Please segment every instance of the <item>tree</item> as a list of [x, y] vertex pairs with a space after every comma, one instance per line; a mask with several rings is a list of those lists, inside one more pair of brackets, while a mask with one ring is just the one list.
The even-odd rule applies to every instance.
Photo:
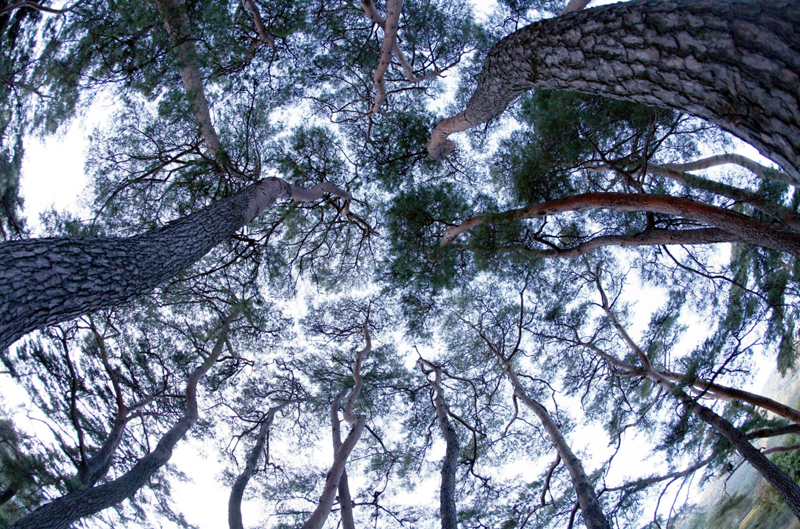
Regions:
[[[759, 346], [776, 355], [781, 369], [792, 367], [797, 339], [800, 221], [797, 170], [784, 143], [797, 133], [796, 101], [789, 101], [776, 122], [773, 110], [796, 94], [796, 8], [771, 0], [760, 10], [737, 0], [723, 4], [642, 1], [581, 12], [587, 1], [502, 0], [499, 13], [478, 24], [465, 3], [409, 0], [372, 3], [159, 0], [154, 3], [86, 0], [56, 9], [29, 1], [2, 7], [4, 42], [19, 43], [11, 54], [3, 47], [2, 83], [0, 147], [12, 162], [17, 134], [55, 132], [99, 95], [113, 102], [112, 117], [93, 134], [87, 163], [92, 195], [88, 220], [50, 213], [45, 227], [54, 238], [13, 241], [0, 246], [0, 345], [8, 373], [22, 384], [57, 435], [50, 482], [19, 488], [19, 507], [40, 505], [44, 497], [64, 496], [30, 514], [30, 521], [76, 503], [87, 516], [106, 506], [116, 526], [151, 509], [177, 525], [189, 522], [168, 508], [169, 453], [188, 432], [225, 460], [229, 526], [244, 528], [243, 503], [261, 503], [265, 526], [486, 527], [639, 526], [649, 513], [647, 498], [738, 461], [729, 439], [768, 475], [773, 469], [747, 447], [756, 438], [797, 431], [798, 410], [739, 387]], [[471, 135], [472, 145], [451, 159], [431, 160], [425, 150], [446, 75], [468, 79], [484, 67], [460, 126], [493, 119], [517, 96], [533, 87], [509, 117], [516, 128]], [[632, 268], [639, 284], [682, 292], [656, 312], [636, 351], [620, 334], [626, 317], [622, 302], [596, 303], [585, 262], [602, 259], [605, 271]], [[725, 132], [674, 108], [711, 118], [740, 136], [755, 138], [786, 170], [771, 169], [737, 154]], [[647, 472], [614, 473], [627, 455], [627, 431], [653, 440]], [[675, 348], [685, 315], [707, 322], [707, 339], [693, 350]], [[223, 339], [218, 332], [233, 299], [251, 298], [257, 291], [271, 302], [254, 297]], [[213, 414], [194, 410], [182, 379], [195, 380]], [[419, 488], [440, 487], [437, 505], [408, 500]], [[652, 526], [670, 525], [671, 507], [655, 506]], [[57, 322], [58, 326], [12, 348], [19, 336]], [[28, 452], [21, 429], [7, 460]], [[544, 90], [542, 86], [609, 95], [618, 99]], [[411, 344], [424, 351], [421, 381]], [[787, 498], [794, 502], [794, 488], [776, 473]], [[735, 48], [720, 49], [728, 23]], [[468, 98], [469, 81], [453, 96], [458, 105]], [[493, 39], [514, 30], [482, 61]], [[546, 13], [563, 15], [518, 30]], [[723, 81], [742, 76], [738, 95]], [[333, 447], [333, 467], [316, 463]], [[27, 235], [8, 224], [6, 239]], [[194, 377], [214, 357], [215, 370]], [[444, 438], [444, 459], [433, 455]], [[670, 390], [684, 406], [670, 406]], [[343, 440], [342, 419], [353, 427]], [[519, 41], [540, 47], [517, 51]], [[119, 501], [137, 490], [134, 503]]]
[[[440, 123], [432, 134], [427, 150], [434, 159], [455, 149], [446, 136], [495, 118], [519, 95], [532, 88], [575, 91], [685, 111], [710, 121], [757, 147], [764, 155], [775, 160], [785, 169], [795, 184], [800, 183], [800, 161], [796, 147], [800, 141], [796, 87], [800, 66], [800, 46], [794, 28], [800, 20], [800, 11], [795, 3], [785, 0], [776, 0], [757, 5], [747, 2], [710, 3], [699, 1], [677, 5], [649, 2], [619, 4], [573, 13], [536, 23], [509, 35], [494, 46], [487, 57], [475, 91], [465, 111]], [[760, 112], [746, 112], [754, 104]]]

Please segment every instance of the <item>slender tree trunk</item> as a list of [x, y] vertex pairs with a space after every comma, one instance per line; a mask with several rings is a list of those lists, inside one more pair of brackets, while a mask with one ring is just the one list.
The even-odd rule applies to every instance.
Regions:
[[[521, 252], [532, 258], [574, 258], [603, 247], [613, 246], [622, 247], [670, 245], [694, 245], [705, 244], [743, 242], [741, 238], [737, 236], [716, 228], [703, 228], [699, 229], [681, 230], [647, 229], [640, 233], [629, 235], [606, 235], [593, 238], [574, 246], [556, 249], [544, 248], [511, 247], [506, 251], [515, 252]], [[502, 252], [503, 248], [492, 251]]]
[[641, 0], [580, 11], [532, 24], [502, 39], [490, 50], [478, 79], [478, 86], [463, 112], [438, 124], [427, 147], [432, 158], [438, 158], [453, 150], [446, 136], [490, 120], [501, 113], [517, 96], [533, 88], [574, 91], [681, 110], [709, 120], [746, 141], [782, 166], [796, 183], [800, 183], [800, 36], [800, 4], [795, 0], [687, 0], [679, 2]]
[[446, 450], [441, 471], [440, 506], [441, 523], [442, 529], [458, 529], [458, 513], [455, 498], [455, 490], [457, 478], [456, 474], [460, 449], [458, 436], [449, 419], [448, 407], [444, 398], [444, 393], [441, 383], [441, 369], [420, 357], [419, 362], [421, 368], [426, 375], [431, 372], [435, 372], [435, 380], [431, 383], [435, 393], [434, 400], [434, 408], [439, 426], [446, 443]]
[[113, 456], [122, 440], [128, 422], [125, 416], [117, 416], [110, 431], [103, 444], [97, 452], [85, 461], [85, 463], [79, 468], [77, 476], [82, 487], [92, 487], [101, 479], [106, 475], [112, 464], [113, 460]]
[[514, 388], [515, 395], [539, 418], [546, 430], [558, 454], [568, 470], [572, 483], [577, 495], [580, 507], [587, 529], [612, 529], [602, 510], [600, 504], [593, 487], [586, 474], [579, 459], [572, 451], [558, 426], [543, 406], [528, 396], [512, 368], [507, 364], [506, 373]]
[[599, 275], [595, 274], [595, 282], [601, 297], [601, 306], [612, 322], [618, 333], [643, 364], [643, 369], [638, 369], [603, 352], [593, 344], [583, 344], [599, 354], [607, 361], [623, 371], [639, 374], [646, 377], [672, 393], [689, 410], [727, 439], [740, 455], [758, 471], [778, 492], [798, 519], [800, 519], [800, 486], [763, 454], [752, 446], [747, 438], [728, 421], [710, 409], [700, 404], [688, 395], [666, 376], [654, 369], [644, 352], [633, 340], [617, 319], [612, 309], [601, 283]]
[[[355, 529], [352, 500], [350, 492], [346, 469], [342, 473], [338, 486], [338, 500], [340, 507], [341, 523], [342, 529]], [[341, 422], [339, 418], [339, 410], [341, 405], [341, 401], [347, 391], [345, 389], [335, 397], [330, 410], [330, 414], [332, 426], [332, 441], [334, 452], [334, 457], [338, 453], [342, 446], [341, 433]]]
[[674, 385], [649, 369], [648, 377], [660, 384], [665, 388], [669, 390], [681, 400], [684, 406], [713, 428], [721, 435], [726, 438], [742, 457], [777, 490], [795, 516], [800, 520], [800, 487], [791, 478], [751, 444], [745, 436], [728, 421], [709, 408], [698, 403], [684, 392], [675, 390]]
[[241, 505], [245, 489], [250, 479], [255, 473], [258, 462], [265, 445], [267, 435], [274, 420], [274, 415], [289, 403], [287, 403], [271, 408], [261, 425], [258, 432], [255, 444], [248, 454], [246, 461], [245, 467], [235, 481], [231, 489], [228, 505], [228, 520], [230, 529], [243, 529], [243, 522], [241, 510]]
[[94, 311], [119, 305], [134, 297], [146, 294], [202, 257], [218, 244], [227, 239], [258, 215], [276, 199], [282, 197], [302, 201], [318, 200], [327, 192], [349, 200], [350, 194], [327, 182], [318, 185], [311, 189], [298, 188], [281, 179], [266, 178], [232, 196], [150, 232], [129, 238], [73, 237], [20, 240], [0, 244], [0, 351], [28, 332]]
[[162, 467], [168, 462], [176, 445], [198, 419], [197, 398], [197, 386], [199, 381], [213, 366], [225, 345], [230, 324], [238, 315], [240, 308], [235, 307], [223, 324], [220, 334], [211, 353], [198, 368], [192, 371], [188, 378], [185, 394], [186, 409], [182, 417], [162, 437], [154, 450], [139, 460], [133, 468], [115, 480], [102, 485], [85, 489], [67, 494], [37, 509], [12, 525], [10, 529], [67, 529], [80, 519], [90, 516], [133, 496]]
[[202, 136], [212, 157], [223, 167], [227, 167], [227, 160], [221, 159], [224, 154], [211, 118], [208, 102], [204, 93], [203, 82], [195, 45], [190, 30], [190, 23], [185, 6], [184, 0], [156, 0], [164, 22], [164, 25], [176, 52], [179, 70], [183, 84], [190, 102], [192, 112], [199, 127]]
[[[364, 358], [371, 350], [371, 340], [366, 323], [363, 328], [366, 345], [356, 356], [356, 360], [352, 372], [354, 385], [347, 398], [343, 410], [343, 415], [345, 420], [352, 425], [351, 431], [335, 452], [333, 463], [327, 475], [322, 494], [315, 510], [303, 525], [301, 529], [322, 529], [333, 506], [349, 456], [357, 443], [366, 425], [367, 416], [355, 414], [353, 408], [363, 384], [363, 379], [360, 373], [360, 369]], [[341, 399], [342, 393], [336, 398]]]

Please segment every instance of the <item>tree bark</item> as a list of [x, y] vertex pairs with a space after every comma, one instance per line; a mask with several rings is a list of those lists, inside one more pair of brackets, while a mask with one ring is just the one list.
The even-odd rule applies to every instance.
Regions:
[[348, 200], [350, 195], [327, 182], [310, 189], [298, 188], [281, 179], [267, 178], [247, 187], [237, 194], [150, 232], [129, 238], [77, 237], [31, 239], [0, 243], [0, 351], [28, 332], [97, 310], [119, 305], [136, 296], [146, 294], [196, 261], [253, 219], [276, 199], [282, 197], [303, 201], [314, 200], [327, 191]]
[[458, 512], [455, 500], [456, 474], [460, 449], [458, 436], [449, 419], [449, 410], [444, 398], [444, 393], [441, 383], [441, 369], [421, 358], [418, 361], [424, 374], [435, 373], [435, 379], [431, 383], [435, 394], [434, 399], [434, 408], [439, 426], [446, 443], [446, 450], [441, 471], [440, 506], [441, 523], [442, 529], [458, 529]]
[[[354, 381], [354, 386], [345, 402], [343, 410], [343, 418], [352, 425], [351, 431], [335, 453], [333, 463], [327, 475], [323, 491], [317, 506], [307, 521], [303, 524], [302, 529], [321, 529], [330, 513], [350, 454], [359, 440], [368, 418], [364, 415], [354, 413], [353, 408], [362, 388], [363, 382], [360, 370], [364, 357], [371, 351], [371, 340], [366, 323], [362, 329], [366, 342], [365, 347], [357, 354], [352, 373]], [[341, 399], [341, 395], [337, 398]]]
[[[587, 209], [609, 209], [617, 211], [643, 211], [677, 216], [714, 226], [729, 233], [739, 240], [780, 251], [800, 255], [800, 234], [790, 230], [763, 222], [733, 211], [684, 198], [662, 195], [619, 193], [587, 193], [546, 202], [525, 208], [511, 210], [497, 218], [518, 219], [538, 218], [570, 211], [579, 211]], [[462, 233], [487, 221], [487, 216], [479, 215], [445, 231], [441, 245], [446, 245]]]
[[545, 408], [539, 403], [528, 396], [512, 368], [506, 362], [506, 373], [514, 389], [514, 394], [539, 418], [546, 430], [558, 454], [568, 470], [574, 488], [578, 497], [578, 501], [587, 529], [611, 529], [611, 526], [604, 515], [593, 486], [586, 475], [579, 458], [573, 453], [557, 424], [553, 420]]
[[228, 505], [228, 520], [230, 529], [243, 529], [243, 522], [241, 510], [241, 505], [245, 489], [250, 479], [255, 473], [257, 464], [266, 442], [266, 438], [273, 422], [275, 414], [290, 403], [284, 403], [269, 410], [259, 429], [254, 447], [249, 451], [246, 461], [245, 467], [235, 481], [231, 489]]
[[225, 167], [227, 161], [222, 159], [223, 151], [217, 134], [212, 122], [208, 102], [205, 94], [195, 45], [190, 30], [190, 21], [185, 7], [184, 0], [156, 0], [164, 23], [165, 28], [175, 49], [178, 61], [178, 67], [183, 84], [190, 102], [192, 112], [200, 129], [201, 134], [213, 159]]
[[600, 352], [601, 356], [616, 367], [628, 372], [643, 376], [658, 384], [679, 399], [685, 408], [696, 415], [729, 441], [739, 454], [775, 488], [787, 504], [795, 516], [800, 520], [800, 486], [763, 454], [752, 446], [747, 438], [728, 421], [709, 408], [698, 403], [660, 372], [655, 370], [640, 347], [634, 342], [617, 319], [609, 304], [598, 275], [595, 275], [595, 282], [601, 297], [603, 310], [609, 317], [623, 340], [642, 362], [644, 369], [638, 369], [603, 352], [591, 344], [583, 344], [596, 352]]
[[478, 79], [478, 86], [463, 112], [438, 124], [427, 147], [432, 158], [438, 159], [455, 148], [446, 136], [490, 120], [499, 115], [514, 98], [531, 89], [567, 90], [681, 110], [708, 120], [755, 146], [761, 153], [780, 164], [796, 184], [800, 182], [800, 35], [800, 4], [794, 0], [705, 0], [667, 1], [641, 0], [564, 14], [559, 17], [534, 23], [502, 39], [490, 50]]
[[133, 496], [156, 472], [168, 462], [176, 445], [198, 419], [197, 398], [197, 386], [200, 379], [210, 370], [223, 350], [226, 343], [230, 324], [238, 315], [240, 308], [236, 306], [224, 322], [218, 338], [210, 355], [189, 375], [185, 393], [185, 413], [162, 437], [154, 450], [139, 460], [133, 468], [118, 478], [108, 483], [67, 494], [37, 509], [12, 525], [10, 529], [68, 529], [72, 524], [85, 517], [90, 516]]
[[[704, 228], [702, 229], [678, 230], [648, 229], [640, 233], [629, 235], [613, 235], [599, 236], [588, 240], [574, 246], [554, 249], [550, 248], [529, 248], [525, 246], [510, 247], [503, 249], [491, 250], [499, 252], [519, 252], [532, 258], [573, 258], [586, 254], [599, 248], [611, 246], [624, 247], [669, 245], [692, 245], [722, 243], [742, 242], [741, 238], [724, 231], [714, 228]], [[457, 248], [479, 251], [467, 245], [457, 246]]]
[[[349, 488], [349, 484], [346, 469], [343, 469], [341, 477], [338, 486], [338, 500], [340, 507], [341, 525], [342, 529], [355, 529], [352, 500]], [[341, 401], [347, 390], [343, 390], [335, 397], [331, 406], [330, 413], [332, 428], [332, 441], [335, 457], [342, 445], [341, 434], [341, 422], [339, 418], [339, 409], [341, 406]]]
[[[702, 391], [712, 398], [722, 398], [741, 401], [759, 407], [796, 423], [800, 423], [800, 411], [794, 408], [776, 401], [767, 397], [742, 390], [718, 384], [701, 379], [689, 380], [689, 385]], [[660, 372], [661, 376], [668, 380], [678, 382], [684, 378], [683, 374], [670, 372]]]

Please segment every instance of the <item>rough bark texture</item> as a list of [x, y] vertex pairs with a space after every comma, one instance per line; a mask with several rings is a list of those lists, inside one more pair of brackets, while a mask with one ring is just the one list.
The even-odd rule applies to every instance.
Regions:
[[579, 459], [572, 451], [558, 426], [543, 406], [528, 396], [513, 370], [507, 364], [506, 373], [514, 388], [515, 395], [539, 418], [546, 430], [558, 454], [568, 470], [574, 488], [578, 497], [578, 501], [587, 529], [611, 529], [611, 526], [604, 515], [593, 486], [586, 475]]
[[198, 419], [197, 398], [197, 386], [199, 381], [213, 366], [226, 343], [230, 324], [240, 311], [236, 307], [225, 321], [211, 354], [189, 375], [185, 395], [186, 408], [184, 414], [167, 432], [159, 441], [155, 449], [139, 460], [133, 468], [118, 478], [106, 484], [70, 493], [39, 508], [12, 525], [10, 529], [67, 529], [79, 520], [119, 503], [132, 496], [149, 481], [152, 475], [167, 463], [171, 457], [174, 448]]
[[291, 196], [291, 186], [283, 180], [271, 178], [250, 186], [237, 194], [145, 234], [128, 238], [77, 237], [33, 239], [8, 242], [0, 245], [0, 351], [28, 332], [93, 311], [119, 305], [137, 295], [143, 295], [198, 260], [219, 243], [228, 238], [267, 207], [275, 198]]
[[761, 153], [782, 165], [796, 183], [800, 183], [800, 31], [800, 4], [795, 0], [691, 0], [679, 1], [640, 0], [569, 13], [525, 27], [499, 41], [488, 54], [476, 90], [463, 112], [439, 124], [429, 142], [429, 154], [436, 159], [454, 149], [446, 135], [494, 119], [517, 97], [532, 88], [574, 91], [682, 110], [715, 123], [758, 148]]
[[246, 461], [245, 467], [233, 484], [229, 498], [228, 509], [229, 529], [243, 529], [243, 522], [241, 510], [241, 505], [245, 489], [250, 479], [255, 473], [258, 461], [266, 443], [266, 438], [274, 419], [275, 414], [288, 404], [283, 404], [269, 410], [259, 429], [254, 447], [249, 451]]
[[[644, 211], [672, 215], [711, 225], [729, 233], [742, 241], [800, 256], [800, 234], [780, 227], [756, 220], [739, 213], [685, 198], [661, 195], [618, 193], [587, 193], [554, 200], [524, 208], [509, 211], [506, 215], [508, 219], [518, 219], [537, 218], [569, 211], [579, 211], [587, 209], [601, 208], [619, 211]], [[441, 244], [446, 245], [465, 231], [486, 222], [486, 216], [480, 215], [467, 220], [459, 225], [445, 231]]]

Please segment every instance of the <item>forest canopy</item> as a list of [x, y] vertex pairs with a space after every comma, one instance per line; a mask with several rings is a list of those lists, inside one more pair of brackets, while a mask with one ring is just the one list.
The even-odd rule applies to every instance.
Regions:
[[[204, 527], [207, 522], [172, 496], [191, 475], [172, 455], [199, 446], [202, 458], [223, 469], [207, 493], [230, 528], [429, 528], [672, 527], [707, 483], [747, 466], [757, 472], [772, 495], [769, 509], [800, 519], [800, 414], [796, 399], [752, 392], [752, 380], [765, 366], [789, 374], [796, 368], [800, 232], [800, 4], [792, 0], [641, 0], [597, 6], [586, 0], [500, 0], [488, 13], [465, 0], [328, 1], [80, 0], [58, 3], [0, 0], [0, 380], [0, 528], [137, 527]], [[83, 215], [52, 211], [37, 221], [27, 218], [20, 190], [26, 142], [59, 134], [104, 111], [84, 158], [89, 193]]]

